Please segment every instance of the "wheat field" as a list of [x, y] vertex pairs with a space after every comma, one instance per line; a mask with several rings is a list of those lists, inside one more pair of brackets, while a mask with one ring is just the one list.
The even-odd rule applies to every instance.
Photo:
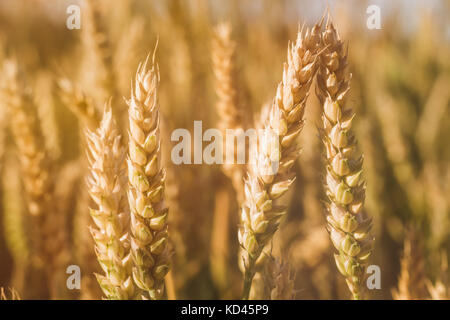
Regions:
[[[222, 0], [116, 0], [3, 0], [0, 4], [0, 299], [139, 299], [254, 299], [275, 300], [342, 299], [450, 300], [449, 258], [450, 242], [450, 90], [450, 7], [447, 1], [379, 1], [381, 29], [368, 28], [370, 1]], [[258, 140], [218, 144], [211, 156], [230, 155], [232, 161], [212, 162], [205, 155], [210, 145], [231, 130], [259, 130]], [[189, 149], [177, 154], [180, 132], [188, 135]]]

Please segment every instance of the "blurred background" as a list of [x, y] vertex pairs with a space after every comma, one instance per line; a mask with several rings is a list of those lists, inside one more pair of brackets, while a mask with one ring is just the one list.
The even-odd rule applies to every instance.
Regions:
[[[356, 111], [355, 130], [364, 158], [364, 166], [367, 183], [366, 209], [373, 216], [376, 241], [372, 263], [381, 267], [381, 289], [370, 291], [370, 298], [391, 300], [402, 270], [423, 292], [438, 282], [445, 283], [450, 245], [450, 151], [448, 139], [450, 135], [450, 42], [450, 1], [376, 1], [236, 0], [150, 1], [144, 0], [96, 1], [99, 9], [94, 16], [85, 17], [83, 1], [0, 0], [0, 61], [13, 56], [18, 61], [36, 105], [47, 150], [52, 164], [58, 209], [65, 218], [64, 228], [70, 240], [69, 264], [80, 265], [83, 277], [81, 290], [68, 294], [72, 298], [100, 298], [101, 294], [92, 275], [98, 268], [88, 226], [91, 222], [88, 209], [89, 201], [85, 186], [86, 164], [83, 139], [84, 119], [71, 108], [74, 97], [90, 100], [96, 111], [100, 112], [106, 99], [111, 96], [119, 115], [127, 111], [122, 96], [129, 98], [130, 84], [138, 65], [154, 47], [159, 36], [157, 56], [161, 75], [160, 101], [166, 135], [162, 146], [167, 154], [173, 146], [168, 134], [175, 128], [193, 129], [193, 120], [202, 120], [204, 129], [217, 127], [216, 100], [211, 55], [213, 29], [219, 22], [228, 21], [232, 24], [232, 37], [236, 43], [236, 85], [239, 107], [243, 114], [257, 115], [262, 105], [273, 98], [277, 84], [281, 79], [288, 41], [295, 39], [299, 25], [311, 26], [321, 18], [327, 8], [341, 36], [348, 44], [350, 70], [353, 74], [349, 104]], [[172, 276], [177, 298], [203, 299], [240, 298], [242, 278], [238, 265], [238, 206], [231, 184], [218, 166], [198, 165], [174, 165], [166, 161], [168, 174], [166, 195], [170, 206], [170, 228], [174, 252]], [[288, 262], [294, 274], [297, 299], [349, 299], [345, 282], [335, 267], [332, 247], [325, 227], [322, 150], [317, 128], [320, 123], [320, 110], [312, 86], [306, 116], [307, 123], [301, 135], [302, 154], [295, 168], [297, 175], [295, 186], [282, 200], [289, 204], [289, 212], [273, 242], [273, 252]], [[23, 183], [5, 106], [0, 103], [0, 155], [1, 159], [0, 216], [0, 286], [14, 288], [22, 298], [48, 298], [48, 293], [39, 276], [44, 262], [35, 260], [30, 245], [28, 212], [23, 199]], [[67, 7], [72, 4], [81, 5], [81, 30], [66, 28]], [[368, 30], [366, 9], [373, 3], [381, 8], [381, 30]], [[92, 41], [92, 29], [97, 37]]]

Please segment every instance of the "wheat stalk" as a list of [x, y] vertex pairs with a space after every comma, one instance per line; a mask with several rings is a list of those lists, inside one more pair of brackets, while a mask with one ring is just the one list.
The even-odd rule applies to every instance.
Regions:
[[[309, 89], [315, 73], [315, 58], [320, 37], [319, 31], [321, 25], [317, 25], [311, 30], [299, 30], [296, 41], [288, 46], [287, 62], [284, 66], [283, 79], [278, 86], [276, 95], [264, 127], [264, 134], [260, 137], [257, 145], [250, 146], [253, 150], [250, 154], [258, 154], [257, 158], [250, 162], [248, 176], [245, 185], [245, 201], [242, 207], [241, 224], [238, 234], [240, 244], [244, 250], [243, 254], [244, 268], [244, 280], [243, 299], [248, 299], [253, 277], [256, 271], [255, 264], [264, 247], [270, 240], [278, 227], [279, 221], [286, 211], [286, 207], [276, 205], [275, 200], [283, 195], [294, 181], [295, 176], [289, 172], [299, 154], [299, 150], [295, 141], [303, 126], [303, 117]], [[273, 160], [279, 161], [279, 167], [276, 173], [272, 172], [270, 164]], [[277, 137], [278, 141], [274, 141], [273, 132]]]
[[372, 222], [363, 209], [363, 205], [365, 194], [365, 184], [362, 178], [362, 157], [356, 153], [356, 140], [351, 130], [351, 126], [354, 116], [354, 112], [345, 106], [345, 99], [350, 88], [351, 75], [348, 70], [347, 53], [339, 35], [329, 18], [322, 36], [322, 45], [324, 49], [321, 55], [319, 70], [317, 76], [317, 95], [321, 104], [323, 125], [321, 131], [321, 135], [326, 151], [326, 177], [325, 188], [329, 201], [327, 205], [327, 226], [332, 241], [335, 247], [339, 252], [335, 256], [336, 263], [339, 270], [346, 278], [347, 284], [355, 299], [362, 298], [363, 281], [365, 274], [365, 267], [371, 252], [373, 238], [370, 233]]
[[39, 123], [36, 108], [19, 74], [16, 61], [9, 60], [4, 63], [3, 75], [4, 73], [7, 85], [2, 87], [2, 95], [4, 103], [9, 107], [12, 122], [11, 127], [14, 139], [18, 149], [24, 184], [27, 197], [28, 210], [36, 230], [36, 237], [33, 242], [39, 260], [45, 268], [46, 274], [50, 287], [52, 297], [60, 297], [62, 293], [58, 291], [65, 275], [65, 270], [67, 259], [68, 247], [65, 224], [65, 217], [57, 212], [54, 196], [54, 188], [48, 155], [45, 151], [45, 145]]
[[393, 298], [396, 300], [403, 300], [424, 299], [426, 295], [426, 286], [425, 263], [421, 239], [416, 229], [411, 228], [407, 230], [404, 245], [403, 252], [400, 264], [401, 264], [401, 269], [398, 281], [398, 287], [392, 291]]
[[87, 181], [89, 192], [97, 207], [96, 209], [90, 208], [90, 214], [97, 228], [91, 228], [91, 232], [96, 244], [95, 248], [98, 260], [103, 270], [106, 275], [95, 275], [104, 293], [108, 299], [118, 299], [123, 300], [132, 298], [137, 294], [131, 277], [131, 256], [128, 237], [129, 215], [125, 191], [123, 190], [126, 180], [125, 169], [125, 150], [121, 144], [121, 137], [118, 132], [117, 126], [113, 117], [109, 103], [105, 108], [104, 114], [100, 126], [95, 132], [89, 131], [85, 134], [88, 146], [88, 157], [90, 168], [90, 175]]
[[138, 67], [134, 88], [132, 88], [131, 97], [127, 103], [129, 107], [129, 143], [128, 166], [129, 188], [128, 198], [131, 212], [131, 247], [134, 264], [133, 271], [133, 278], [137, 286], [148, 293], [149, 299], [160, 299], [164, 292], [164, 278], [169, 269], [168, 229], [167, 224], [168, 210], [165, 204], [164, 197], [165, 170], [161, 166], [158, 89], [159, 81], [159, 71], [153, 57], [152, 66], [148, 71], [147, 67], [148, 59]]

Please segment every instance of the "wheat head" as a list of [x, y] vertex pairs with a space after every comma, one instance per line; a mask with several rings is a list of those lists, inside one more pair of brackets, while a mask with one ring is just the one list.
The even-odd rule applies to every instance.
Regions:
[[362, 157], [356, 151], [356, 140], [351, 128], [354, 112], [344, 104], [350, 87], [351, 75], [348, 70], [347, 55], [346, 49], [330, 19], [328, 19], [325, 30], [322, 34], [322, 46], [324, 50], [321, 54], [319, 70], [317, 76], [317, 88], [316, 92], [322, 107], [322, 119], [323, 125], [320, 132], [326, 151], [326, 177], [325, 188], [328, 199], [327, 208], [327, 226], [333, 244], [338, 251], [335, 258], [338, 269], [346, 278], [347, 284], [355, 299], [362, 298], [363, 281], [365, 274], [365, 268], [372, 249], [373, 238], [370, 232], [372, 222], [363, 209], [365, 194], [365, 184], [362, 178]]
[[89, 192], [97, 207], [90, 209], [90, 214], [95, 224], [96, 228], [91, 228], [91, 232], [96, 244], [95, 249], [99, 263], [104, 271], [104, 275], [95, 275], [104, 293], [108, 299], [115, 299], [124, 300], [133, 298], [136, 294], [135, 287], [131, 275], [132, 264], [129, 243], [128, 229], [130, 220], [125, 188], [126, 183], [125, 148], [122, 146], [116, 123], [113, 118], [110, 105], [106, 105], [103, 117], [100, 126], [95, 132], [87, 130], [86, 137], [88, 148], [88, 156], [90, 171], [90, 175], [87, 180]]
[[152, 68], [147, 69], [148, 59], [138, 67], [134, 88], [132, 88], [131, 97], [127, 102], [129, 107], [129, 141], [128, 166], [129, 188], [128, 198], [131, 212], [131, 247], [134, 264], [133, 271], [133, 279], [138, 287], [148, 293], [149, 299], [160, 299], [164, 292], [164, 278], [168, 271], [170, 258], [168, 244], [168, 227], [167, 223], [168, 209], [165, 204], [164, 197], [165, 171], [161, 166], [159, 111], [158, 93], [159, 77], [159, 71], [153, 56]]
[[[257, 144], [251, 146], [251, 154], [258, 154], [257, 158], [249, 164], [248, 178], [245, 183], [245, 199], [241, 212], [241, 224], [238, 234], [240, 244], [244, 250], [243, 255], [244, 269], [244, 283], [243, 298], [248, 300], [252, 279], [255, 273], [255, 264], [265, 246], [269, 243], [278, 227], [279, 221], [286, 211], [286, 207], [276, 205], [275, 200], [283, 195], [294, 181], [295, 176], [289, 172], [299, 154], [296, 139], [302, 129], [304, 121], [303, 117], [309, 90], [316, 70], [316, 54], [320, 38], [319, 30], [320, 26], [316, 25], [312, 30], [302, 28], [298, 33], [296, 41], [288, 46], [287, 61], [284, 66], [282, 83], [280, 82], [267, 119], [264, 125], [264, 134], [260, 136]], [[273, 158], [280, 163], [276, 174], [271, 173], [270, 164]], [[273, 135], [270, 133], [275, 133], [278, 144], [274, 144]]]

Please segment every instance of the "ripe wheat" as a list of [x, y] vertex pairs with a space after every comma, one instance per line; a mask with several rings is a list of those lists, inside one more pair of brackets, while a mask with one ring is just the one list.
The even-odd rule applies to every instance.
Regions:
[[349, 108], [345, 108], [345, 100], [350, 87], [351, 75], [348, 70], [347, 55], [346, 49], [330, 19], [328, 19], [325, 30], [322, 35], [322, 46], [324, 50], [321, 54], [319, 70], [317, 74], [317, 95], [322, 107], [322, 117], [323, 125], [320, 132], [326, 151], [326, 178], [325, 187], [327, 196], [329, 200], [326, 206], [328, 214], [327, 219], [330, 236], [333, 243], [338, 252], [334, 257], [339, 270], [346, 278], [347, 284], [355, 299], [361, 299], [363, 290], [366, 264], [371, 253], [373, 238], [370, 233], [372, 222], [363, 209], [365, 194], [365, 184], [362, 178], [362, 157], [356, 153], [356, 140], [351, 128], [354, 112]]
[[[128, 167], [129, 189], [128, 197], [131, 213], [131, 247], [134, 264], [133, 271], [133, 278], [137, 286], [148, 293], [149, 299], [160, 299], [164, 292], [164, 278], [168, 271], [170, 258], [168, 244], [168, 230], [167, 226], [168, 210], [165, 204], [164, 196], [165, 171], [161, 166], [158, 90], [159, 80], [159, 71], [153, 57], [151, 69], [147, 69], [148, 58], [143, 64], [139, 65], [136, 76], [134, 88], [132, 88], [131, 97], [127, 103], [129, 107], [129, 142]], [[146, 294], [141, 298], [147, 298]]]
[[118, 132], [117, 126], [113, 117], [109, 104], [105, 109], [103, 118], [99, 127], [95, 132], [89, 131], [85, 134], [88, 145], [88, 158], [90, 166], [90, 175], [87, 181], [90, 195], [97, 205], [96, 209], [90, 209], [90, 214], [97, 228], [91, 228], [91, 232], [96, 244], [95, 250], [100, 264], [106, 275], [95, 275], [104, 293], [108, 299], [118, 299], [123, 300], [133, 298], [136, 294], [135, 286], [131, 277], [131, 255], [129, 245], [128, 227], [130, 219], [124, 186], [126, 185], [125, 149], [121, 143], [121, 137]]
[[[245, 268], [244, 279], [243, 299], [248, 299], [253, 277], [256, 271], [255, 264], [265, 245], [269, 243], [277, 229], [280, 219], [285, 213], [287, 208], [276, 204], [274, 200], [282, 196], [288, 189], [295, 179], [295, 175], [290, 173], [290, 169], [299, 155], [299, 150], [295, 141], [301, 130], [304, 122], [303, 118], [309, 89], [316, 70], [316, 54], [320, 38], [319, 29], [321, 25], [317, 25], [311, 30], [299, 30], [296, 41], [288, 46], [287, 62], [284, 66], [282, 82], [278, 86], [275, 99], [273, 101], [269, 115], [264, 124], [264, 134], [259, 140], [257, 145], [250, 146], [251, 150], [250, 154], [258, 154], [256, 161], [252, 161], [249, 167], [248, 177], [245, 183], [245, 200], [241, 213], [241, 225], [238, 233], [240, 245], [244, 248], [243, 259]], [[279, 167], [276, 174], [271, 173], [270, 164], [272, 160], [279, 161]], [[278, 145], [270, 137], [274, 132], [277, 136]]]

